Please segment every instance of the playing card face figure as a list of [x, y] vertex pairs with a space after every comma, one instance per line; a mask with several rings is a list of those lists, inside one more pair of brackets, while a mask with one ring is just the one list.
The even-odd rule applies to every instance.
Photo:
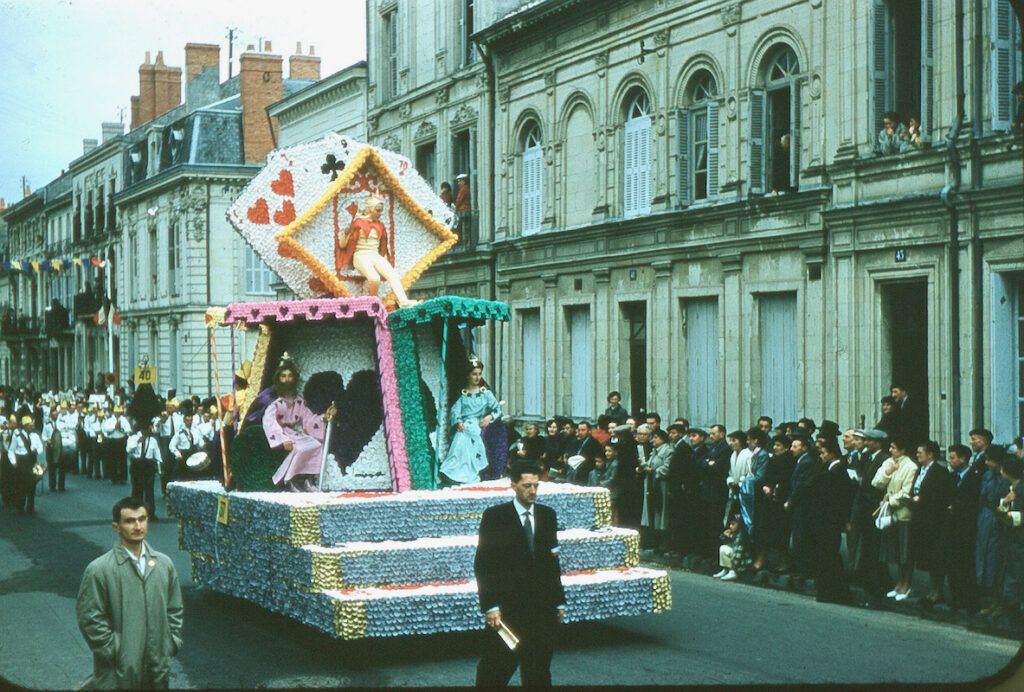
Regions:
[[[228, 213], [229, 220], [263, 260], [299, 297], [379, 295], [388, 306], [412, 304], [405, 291], [430, 265], [458, 241], [450, 227], [454, 215], [404, 157], [337, 135], [332, 135], [320, 141], [272, 152], [264, 169], [245, 188]], [[371, 256], [371, 236], [376, 242], [376, 252]]]

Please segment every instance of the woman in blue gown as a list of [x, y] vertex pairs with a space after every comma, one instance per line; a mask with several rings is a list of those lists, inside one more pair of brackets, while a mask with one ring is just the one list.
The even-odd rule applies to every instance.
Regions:
[[480, 473], [490, 465], [482, 436], [483, 429], [502, 416], [502, 408], [494, 395], [483, 383], [483, 366], [480, 360], [474, 356], [470, 358], [466, 387], [452, 406], [449, 413], [449, 430], [452, 437], [447, 453], [440, 467], [443, 485], [475, 483], [480, 480]]

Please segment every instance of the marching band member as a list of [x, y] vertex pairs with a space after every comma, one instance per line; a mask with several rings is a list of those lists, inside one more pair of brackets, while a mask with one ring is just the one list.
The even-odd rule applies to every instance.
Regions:
[[126, 450], [130, 460], [130, 473], [132, 492], [132, 497], [141, 500], [147, 504], [150, 514], [149, 521], [158, 521], [155, 511], [155, 498], [154, 487], [155, 479], [158, 475], [162, 457], [157, 437], [153, 432], [152, 422], [145, 422], [139, 431], [127, 439]]
[[127, 472], [126, 461], [126, 444], [128, 436], [133, 433], [130, 422], [124, 414], [124, 407], [115, 405], [112, 416], [106, 417], [102, 424], [103, 446], [104, 451], [102, 455], [105, 462], [105, 475], [115, 484], [121, 485], [126, 483]]

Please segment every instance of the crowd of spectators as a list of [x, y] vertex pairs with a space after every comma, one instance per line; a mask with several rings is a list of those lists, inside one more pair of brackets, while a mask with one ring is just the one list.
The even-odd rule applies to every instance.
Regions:
[[818, 601], [851, 603], [851, 583], [860, 584], [870, 606], [911, 598], [916, 568], [927, 588], [912, 601], [928, 607], [945, 600], [951, 608], [991, 615], [1003, 613], [1019, 618], [1024, 589], [1024, 529], [1021, 524], [1024, 494], [1018, 498], [1017, 485], [1024, 471], [1024, 445], [1019, 437], [1009, 446], [995, 445], [990, 430], [971, 429], [967, 441], [953, 440], [943, 446], [929, 438], [927, 416], [903, 386], [895, 386], [882, 401], [882, 414], [875, 427], [843, 430], [833, 421], [816, 422], [809, 418], [778, 423], [763, 415], [749, 428], [729, 430], [721, 422], [702, 429], [680, 416], [667, 425], [656, 411], [633, 416], [622, 407], [619, 392], [609, 393], [608, 407], [593, 423], [557, 415], [542, 424], [528, 423], [510, 448], [511, 457], [541, 463], [546, 480], [604, 487], [610, 491], [614, 525], [640, 529], [643, 554], [671, 559], [700, 555], [722, 566], [714, 577], [731, 582], [765, 569], [814, 580]]

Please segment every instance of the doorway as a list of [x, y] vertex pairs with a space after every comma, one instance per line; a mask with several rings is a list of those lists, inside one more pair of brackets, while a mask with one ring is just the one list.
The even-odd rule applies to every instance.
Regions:
[[621, 303], [623, 319], [622, 323], [627, 367], [629, 374], [629, 399], [626, 408], [634, 415], [639, 415], [641, 411], [647, 412], [647, 334], [646, 303], [642, 301]]
[[883, 391], [888, 394], [889, 384], [903, 384], [924, 412], [927, 421], [929, 394], [929, 340], [928, 287], [927, 280], [921, 280], [884, 284], [881, 288], [883, 327], [882, 331], [883, 345], [882, 368], [889, 367], [889, 381], [882, 383]]

